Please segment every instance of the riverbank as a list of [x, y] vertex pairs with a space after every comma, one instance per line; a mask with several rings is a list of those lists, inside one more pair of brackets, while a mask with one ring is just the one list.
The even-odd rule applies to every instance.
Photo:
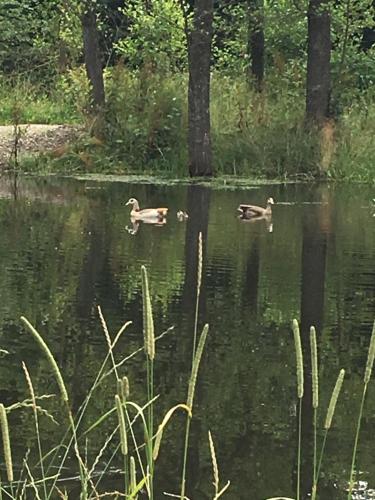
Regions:
[[[19, 138], [17, 148], [19, 158], [28, 157], [47, 153], [51, 154], [51, 156], [64, 153], [64, 148], [75, 139], [78, 137], [82, 128], [74, 125], [58, 124], [22, 124], [18, 126], [19, 132], [17, 132]], [[15, 127], [11, 125], [0, 125], [0, 168], [6, 168], [14, 155], [16, 134]]]
[[[167, 80], [153, 74], [149, 77], [141, 94], [142, 83], [139, 76], [117, 67], [116, 72], [108, 70], [106, 77], [107, 99], [105, 117], [104, 139], [97, 139], [89, 135], [90, 124], [85, 86], [77, 88], [73, 97], [69, 90], [41, 98], [36, 90], [29, 90], [30, 97], [24, 100], [19, 111], [20, 121], [45, 121], [49, 125], [28, 125], [21, 139], [21, 169], [26, 172], [69, 174], [76, 173], [156, 175], [178, 179], [188, 177], [186, 83], [184, 75], [170, 75]], [[249, 179], [309, 180], [320, 179], [354, 182], [375, 183], [375, 169], [373, 161], [375, 154], [374, 134], [375, 112], [374, 97], [370, 91], [360, 93], [338, 111], [336, 117], [327, 121], [322, 130], [307, 128], [304, 117], [304, 89], [299, 84], [272, 83], [260, 94], [250, 89], [244, 81], [231, 79], [216, 72], [212, 77], [211, 98], [211, 128], [215, 177], [228, 176]], [[14, 142], [12, 125], [7, 125], [7, 140], [0, 140], [0, 163], [8, 161]], [[11, 107], [2, 118], [2, 123], [11, 123]], [[35, 104], [39, 98], [44, 113], [36, 113]], [[74, 123], [86, 123], [86, 133]], [[81, 95], [83, 103], [77, 104], [75, 94]], [[56, 121], [67, 125], [55, 126]], [[34, 153], [42, 153], [41, 159]]]

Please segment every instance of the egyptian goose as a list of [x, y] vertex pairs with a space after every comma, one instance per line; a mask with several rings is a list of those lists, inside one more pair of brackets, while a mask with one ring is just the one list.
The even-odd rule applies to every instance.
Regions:
[[269, 218], [272, 214], [272, 206], [274, 202], [273, 198], [269, 197], [267, 200], [266, 208], [261, 207], [253, 205], [240, 204], [237, 210], [239, 211], [241, 216], [246, 218], [257, 217], [263, 217], [268, 216]]
[[130, 198], [126, 204], [127, 205], [132, 205], [132, 209], [130, 213], [131, 217], [136, 220], [153, 220], [157, 221], [166, 217], [169, 208], [152, 208], [140, 209], [138, 201], [134, 198]]

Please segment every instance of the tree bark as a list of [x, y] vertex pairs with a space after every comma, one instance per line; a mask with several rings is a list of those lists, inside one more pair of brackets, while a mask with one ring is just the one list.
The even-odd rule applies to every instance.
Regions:
[[251, 62], [249, 66], [249, 71], [248, 73], [250, 81], [254, 81], [256, 90], [261, 92], [263, 88], [264, 72], [264, 61], [265, 43], [263, 25], [263, 0], [248, 0], [248, 17], [249, 21], [248, 30], [248, 54]]
[[330, 69], [331, 40], [330, 35], [330, 14], [328, 10], [327, 0], [310, 0], [308, 11], [308, 49], [307, 72], [306, 95], [306, 117], [309, 122], [314, 122], [320, 125], [329, 115], [330, 87], [331, 86]]
[[81, 18], [83, 34], [84, 57], [87, 75], [91, 85], [92, 104], [95, 112], [99, 112], [103, 107], [105, 102], [105, 98], [102, 63], [100, 53], [98, 28], [97, 27], [96, 14], [90, 1], [86, 5], [85, 10]]
[[210, 128], [210, 70], [213, 27], [213, 0], [194, 0], [193, 18], [191, 28], [189, 20], [185, 16], [188, 51], [189, 74], [188, 93], [188, 138], [189, 172], [191, 176], [213, 176], [211, 139]]

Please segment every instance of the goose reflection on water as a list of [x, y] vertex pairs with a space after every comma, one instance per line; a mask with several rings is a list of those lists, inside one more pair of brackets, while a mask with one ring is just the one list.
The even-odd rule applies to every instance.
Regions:
[[260, 221], [264, 221], [268, 232], [271, 233], [273, 232], [273, 227], [272, 216], [267, 215], [263, 216], [253, 217], [248, 217], [241, 215], [237, 216], [241, 222], [248, 223], [255, 223]]
[[160, 219], [155, 221], [147, 220], [141, 220], [131, 217], [130, 221], [132, 225], [127, 225], [126, 224], [125, 229], [129, 234], [133, 235], [137, 234], [138, 231], [141, 224], [149, 224], [155, 226], [164, 226], [167, 222], [166, 218]]

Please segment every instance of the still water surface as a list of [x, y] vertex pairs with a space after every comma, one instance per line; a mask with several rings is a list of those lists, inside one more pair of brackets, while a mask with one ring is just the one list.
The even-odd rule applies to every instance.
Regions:
[[[41, 352], [21, 325], [19, 318], [23, 314], [35, 325], [51, 347], [64, 374], [74, 409], [78, 408], [105, 355], [106, 347], [96, 308], [100, 304], [113, 336], [125, 321], [133, 320], [117, 348], [116, 357], [119, 361], [142, 344], [140, 265], [148, 267], [157, 334], [174, 325], [174, 330], [157, 343], [155, 391], [160, 396], [155, 409], [159, 419], [172, 406], [185, 400], [190, 369], [195, 301], [198, 232], [202, 231], [204, 244], [204, 271], [200, 301], [199, 325], [209, 322], [210, 330], [197, 385], [188, 472], [188, 496], [193, 500], [213, 498], [212, 471], [207, 434], [210, 429], [215, 442], [222, 483], [232, 481], [225, 499], [263, 499], [280, 495], [293, 497], [296, 486], [296, 457], [297, 435], [295, 361], [291, 319], [300, 319], [307, 374], [309, 370], [309, 326], [317, 326], [321, 394], [318, 420], [322, 426], [330, 395], [340, 368], [346, 369], [346, 378], [327, 443], [327, 449], [322, 468], [321, 500], [344, 498], [362, 386], [362, 379], [375, 311], [375, 224], [371, 202], [375, 192], [367, 186], [277, 185], [238, 189], [221, 189], [195, 185], [173, 186], [54, 179], [20, 179], [15, 200], [12, 184], [3, 178], [0, 183], [0, 347], [9, 351], [0, 363], [0, 400], [8, 405], [26, 398], [28, 393], [20, 362], [26, 361], [38, 393], [56, 393], [56, 386]], [[177, 416], [165, 435], [157, 465], [157, 498], [163, 498], [162, 491], [178, 493], [183, 441], [184, 417]], [[374, 498], [375, 470], [373, 429], [375, 425], [375, 382], [369, 387], [359, 449], [358, 468], [366, 491], [356, 498]], [[9, 415], [15, 460], [18, 467], [28, 446], [34, 447], [32, 418], [23, 410]], [[143, 206], [169, 206], [170, 214], [164, 226], [143, 225], [132, 227], [125, 201], [135, 196]], [[312, 450], [310, 384], [307, 376], [303, 409], [303, 498], [307, 498], [312, 468]], [[266, 221], [244, 222], [235, 217], [238, 203], [264, 204], [269, 195], [276, 199], [271, 225]], [[130, 378], [132, 398], [140, 403], [145, 401], [144, 357], [142, 352], [119, 370]], [[113, 405], [114, 383], [109, 376], [88, 408], [84, 429]], [[91, 454], [98, 451], [116, 423], [114, 418], [89, 436], [88, 449]], [[41, 425], [49, 449], [60, 431], [46, 417]], [[189, 212], [189, 220], [179, 223], [175, 214], [180, 208]], [[60, 405], [54, 400], [43, 404], [58, 417]], [[115, 447], [115, 442], [103, 456], [103, 466]]]

